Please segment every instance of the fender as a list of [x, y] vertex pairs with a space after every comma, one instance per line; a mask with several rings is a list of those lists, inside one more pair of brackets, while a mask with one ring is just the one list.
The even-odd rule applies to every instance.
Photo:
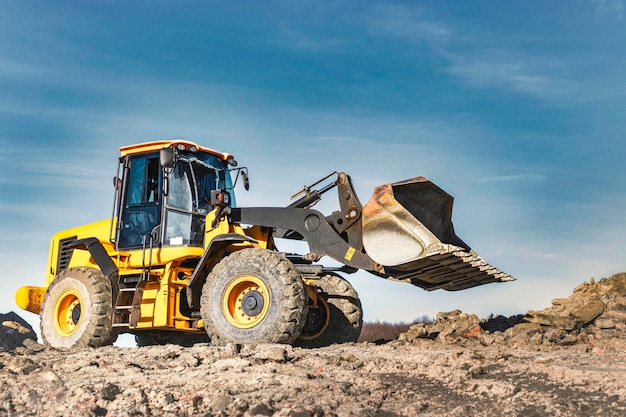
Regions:
[[223, 258], [227, 248], [234, 244], [248, 242], [256, 244], [257, 240], [248, 236], [234, 233], [230, 233], [217, 236], [211, 240], [204, 252], [193, 272], [187, 284], [186, 292], [188, 303], [191, 308], [200, 308], [200, 295], [205, 278], [215, 266]]
[[67, 246], [81, 250], [87, 250], [91, 255], [100, 269], [109, 280], [111, 284], [112, 298], [112, 302], [113, 306], [116, 306], [119, 289], [119, 285], [118, 281], [119, 277], [119, 270], [100, 241], [94, 237], [93, 237], [76, 240]]

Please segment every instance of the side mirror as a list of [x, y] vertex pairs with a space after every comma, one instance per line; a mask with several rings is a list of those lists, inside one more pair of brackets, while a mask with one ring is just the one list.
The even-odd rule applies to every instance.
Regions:
[[160, 150], [160, 162], [162, 167], [167, 169], [171, 169], [174, 168], [176, 160], [175, 154], [173, 148], [164, 148]]
[[250, 184], [249, 183], [249, 179], [248, 175], [247, 170], [243, 170], [241, 171], [243, 184], [246, 191], [249, 191]]
[[237, 185], [240, 176], [241, 176], [243, 183], [243, 185], [246, 191], [249, 191], [250, 186], [249, 181], [248, 171], [247, 167], [242, 167], [240, 168], [235, 168], [230, 170], [230, 172], [237, 171], [237, 174], [234, 181], [233, 188]]

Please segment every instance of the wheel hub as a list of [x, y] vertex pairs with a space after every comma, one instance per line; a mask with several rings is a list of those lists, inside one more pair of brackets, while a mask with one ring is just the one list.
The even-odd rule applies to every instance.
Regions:
[[242, 310], [246, 315], [251, 316], [255, 316], [259, 314], [263, 310], [264, 304], [264, 299], [262, 294], [255, 290], [251, 290], [245, 294], [242, 300]]

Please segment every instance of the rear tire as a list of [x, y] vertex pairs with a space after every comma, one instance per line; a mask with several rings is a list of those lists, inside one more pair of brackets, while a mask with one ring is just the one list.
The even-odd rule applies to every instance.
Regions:
[[44, 343], [56, 349], [65, 349], [77, 347], [96, 347], [113, 344], [117, 338], [117, 332], [113, 330], [112, 323], [113, 312], [111, 286], [110, 282], [100, 270], [87, 267], [68, 268], [61, 272], [48, 289], [44, 301], [40, 318], [41, 333]]
[[208, 276], [203, 288], [201, 299], [201, 314], [206, 332], [214, 344], [223, 345], [230, 343], [252, 344], [261, 343], [277, 343], [292, 344], [299, 335], [306, 320], [308, 309], [308, 301], [301, 275], [290, 261], [281, 253], [265, 249], [250, 248], [237, 251], [220, 261]]
[[328, 346], [332, 344], [356, 342], [360, 335], [363, 324], [363, 314], [361, 304], [356, 291], [349, 282], [340, 276], [333, 274], [328, 274], [317, 281], [317, 286], [322, 291], [318, 293], [318, 308], [310, 308], [306, 323], [300, 337], [295, 344], [297, 346], [310, 348]]

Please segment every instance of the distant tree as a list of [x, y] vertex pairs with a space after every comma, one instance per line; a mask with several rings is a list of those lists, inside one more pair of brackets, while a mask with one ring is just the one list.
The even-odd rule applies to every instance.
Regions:
[[385, 321], [365, 322], [358, 342], [385, 342], [395, 340], [399, 337], [400, 334], [407, 332], [411, 326], [417, 323], [432, 323], [432, 319], [427, 315], [424, 315], [419, 318], [409, 323], [405, 322], [391, 323]]
[[429, 324], [433, 322], [433, 319], [429, 316], [425, 314], [419, 318], [415, 320], [414, 319], [414, 323], [424, 323]]

